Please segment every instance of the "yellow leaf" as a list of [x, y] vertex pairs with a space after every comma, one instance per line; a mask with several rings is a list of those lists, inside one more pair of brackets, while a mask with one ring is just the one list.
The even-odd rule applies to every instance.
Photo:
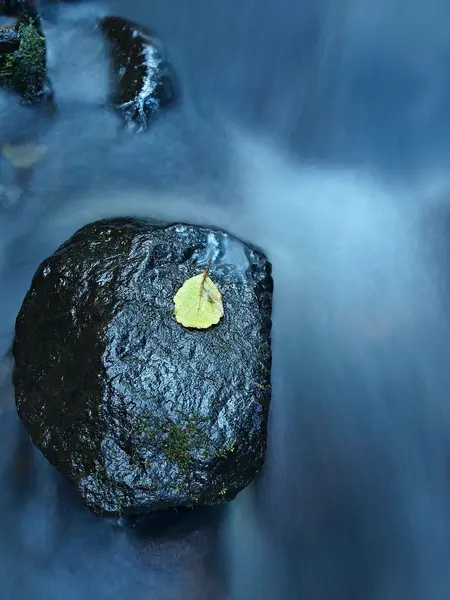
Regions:
[[221, 293], [213, 282], [208, 276], [208, 269], [203, 273], [195, 276], [187, 280], [177, 292], [174, 297], [175, 311], [175, 317], [177, 321], [185, 327], [201, 329], [205, 329], [219, 322], [224, 313]]
[[2, 155], [16, 168], [29, 168], [42, 159], [47, 152], [47, 146], [30, 143], [26, 144], [16, 145], [8, 144], [4, 144], [2, 148]]

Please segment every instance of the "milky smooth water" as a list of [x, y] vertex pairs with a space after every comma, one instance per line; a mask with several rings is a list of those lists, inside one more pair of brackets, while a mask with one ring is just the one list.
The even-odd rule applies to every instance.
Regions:
[[[14, 600], [149, 599], [200, 600], [330, 600], [447, 600], [450, 596], [450, 492], [448, 483], [450, 464], [448, 257], [449, 179], [447, 169], [450, 146], [449, 3], [440, 0], [404, 2], [397, 0], [298, 1], [117, 0], [108, 4], [43, 4], [50, 68], [59, 113], [52, 122], [33, 110], [17, 108], [10, 97], [0, 95], [0, 134], [2, 143], [33, 139], [49, 148], [46, 156], [24, 177], [4, 160], [0, 164], [0, 183], [15, 201], [0, 207], [0, 355], [5, 357], [0, 364], [0, 570], [2, 598]], [[272, 398], [267, 461], [262, 475], [228, 507], [175, 515], [134, 525], [91, 517], [72, 490], [31, 446], [12, 408], [10, 347], [15, 316], [38, 263], [79, 227], [98, 218], [128, 215], [217, 226], [263, 249], [272, 262], [274, 281]], [[98, 14], [122, 14], [150, 26], [164, 42], [179, 77], [180, 103], [158, 120], [146, 134], [130, 135], [104, 106], [108, 74], [103, 47], [93, 27]]]

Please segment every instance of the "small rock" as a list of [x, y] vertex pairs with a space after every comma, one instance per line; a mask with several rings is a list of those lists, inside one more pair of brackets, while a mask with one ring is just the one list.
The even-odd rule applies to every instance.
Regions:
[[108, 16], [102, 19], [100, 23], [100, 28], [109, 45], [112, 68], [112, 82], [111, 101], [116, 110], [121, 113], [130, 127], [141, 130], [146, 129], [152, 118], [163, 108], [170, 104], [175, 98], [175, 89], [174, 76], [171, 66], [167, 61], [160, 41], [150, 35], [146, 29], [132, 22], [119, 17]]
[[[221, 231], [181, 224], [156, 226], [141, 220], [119, 219], [97, 222], [84, 227], [39, 266], [16, 321], [14, 382], [18, 413], [32, 439], [50, 462], [73, 481], [93, 512], [102, 515], [132, 515], [172, 507], [205, 505], [228, 501], [251, 482], [263, 465], [270, 394], [270, 342], [272, 290], [271, 265], [261, 252], [232, 238], [234, 245], [241, 244], [246, 261], [238, 265], [227, 256], [231, 238]], [[203, 331], [187, 329], [175, 321], [173, 296], [186, 279], [203, 271], [211, 258], [210, 275], [222, 293], [224, 316], [216, 326]]]

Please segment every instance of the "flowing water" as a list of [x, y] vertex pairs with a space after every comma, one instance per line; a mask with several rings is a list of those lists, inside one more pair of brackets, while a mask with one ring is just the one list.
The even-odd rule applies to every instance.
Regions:
[[[9, 95], [0, 95], [0, 135], [2, 143], [33, 140], [47, 147], [47, 154], [25, 177], [3, 159], [0, 164], [0, 183], [6, 199], [0, 209], [0, 362], [0, 592], [4, 600], [278, 600], [448, 600], [450, 596], [450, 460], [448, 260], [450, 121], [450, 5], [447, 1], [354, 0], [112, 0], [108, 3], [42, 3], [50, 67], [59, 112], [53, 121], [30, 109], [18, 108]], [[126, 215], [216, 225], [264, 249], [273, 263], [274, 282], [272, 398], [267, 462], [259, 479], [226, 508], [188, 512], [132, 525], [91, 516], [73, 491], [31, 445], [13, 410], [10, 348], [15, 316], [37, 264], [80, 226], [99, 218]], [[93, 26], [100, 14], [120, 14], [150, 26], [163, 40], [178, 74], [181, 100], [143, 135], [124, 133], [116, 116], [106, 109], [107, 70], [103, 47]]]

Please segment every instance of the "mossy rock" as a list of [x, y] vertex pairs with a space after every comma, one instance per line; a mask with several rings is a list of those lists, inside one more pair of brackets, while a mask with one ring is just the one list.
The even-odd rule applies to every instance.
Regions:
[[[27, 3], [16, 3], [19, 11], [17, 22], [14, 27], [8, 25], [0, 27], [0, 85], [17, 93], [21, 98], [22, 103], [28, 104], [50, 99], [51, 93], [47, 76], [46, 53], [46, 42], [40, 27], [39, 17]], [[6, 13], [11, 15], [11, 10]]]

